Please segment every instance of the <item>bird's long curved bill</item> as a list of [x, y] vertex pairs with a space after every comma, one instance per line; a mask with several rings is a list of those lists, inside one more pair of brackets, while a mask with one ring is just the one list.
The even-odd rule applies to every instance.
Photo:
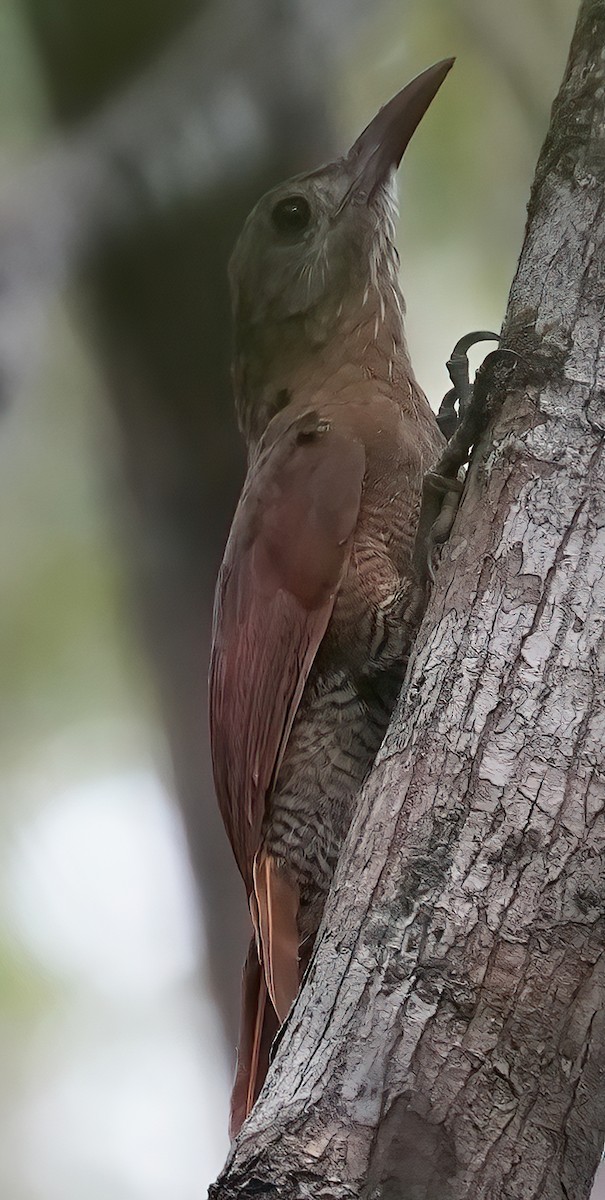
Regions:
[[454, 57], [441, 61], [428, 68], [409, 83], [382, 108], [355, 141], [346, 158], [346, 163], [351, 172], [352, 182], [346, 198], [354, 196], [362, 200], [370, 201], [376, 189], [398, 165], [413, 134], [453, 64]]

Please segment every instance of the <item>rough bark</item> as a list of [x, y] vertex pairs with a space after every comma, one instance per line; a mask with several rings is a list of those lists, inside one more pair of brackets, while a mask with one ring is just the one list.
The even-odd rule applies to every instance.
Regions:
[[366, 789], [335, 879], [317, 951], [281, 1039], [265, 1088], [211, 1194], [214, 1200], [242, 1197], [422, 1200], [587, 1200], [605, 1136], [604, 900], [605, 584], [605, 0], [584, 0], [531, 196], [527, 232], [505, 322], [504, 343], [520, 355], [516, 367], [494, 378], [491, 401], [497, 416], [474, 457], [461, 509], [416, 646], [402, 700]]

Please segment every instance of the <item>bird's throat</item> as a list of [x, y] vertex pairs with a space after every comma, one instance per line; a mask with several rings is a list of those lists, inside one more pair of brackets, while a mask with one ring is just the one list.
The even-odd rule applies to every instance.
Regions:
[[234, 380], [236, 404], [241, 427], [249, 447], [253, 448], [274, 416], [293, 400], [312, 404], [322, 397], [344, 397], [354, 393], [357, 399], [371, 398], [377, 384], [384, 390], [398, 391], [402, 377], [411, 378], [412, 372], [404, 334], [403, 303], [398, 289], [389, 282], [387, 294], [370, 283], [356, 302], [338, 306], [332, 312], [320, 311], [307, 313], [275, 326], [266, 323], [256, 336], [240, 340], [234, 366]]

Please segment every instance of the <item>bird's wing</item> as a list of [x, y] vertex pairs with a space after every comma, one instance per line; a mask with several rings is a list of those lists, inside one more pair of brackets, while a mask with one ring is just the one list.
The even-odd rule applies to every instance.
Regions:
[[334, 429], [312, 410], [288, 422], [261, 452], [249, 474], [233, 523], [217, 585], [210, 676], [210, 719], [213, 765], [218, 800], [236, 858], [249, 893], [253, 890], [253, 863], [258, 850], [266, 800], [276, 776], [308, 674], [329, 621], [340, 584], [346, 569], [358, 516], [365, 466], [365, 452], [362, 443]]

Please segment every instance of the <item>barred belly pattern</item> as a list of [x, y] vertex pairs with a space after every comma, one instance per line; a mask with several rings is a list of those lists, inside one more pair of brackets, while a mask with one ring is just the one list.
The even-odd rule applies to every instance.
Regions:
[[305, 959], [305, 942], [310, 952], [340, 852], [354, 813], [357, 796], [371, 768], [383, 738], [403, 679], [404, 663], [400, 662], [397, 667], [357, 679], [345, 670], [324, 675], [314, 671], [307, 684], [268, 806], [264, 826], [263, 846], [278, 860], [284, 871], [296, 881], [300, 891], [299, 929], [301, 940], [301, 957]]

